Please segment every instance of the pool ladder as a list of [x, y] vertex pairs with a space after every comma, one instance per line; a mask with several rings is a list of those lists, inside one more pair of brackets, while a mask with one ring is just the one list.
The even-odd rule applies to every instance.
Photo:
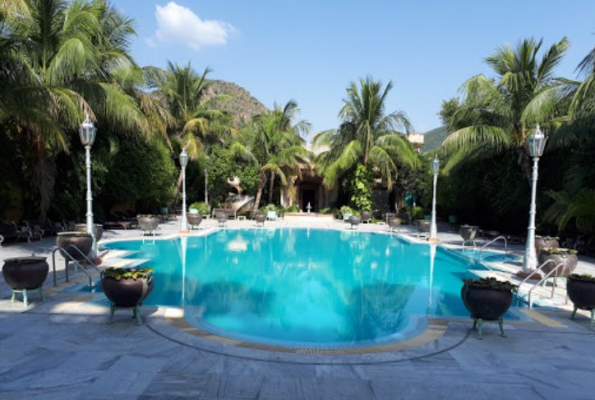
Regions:
[[[76, 259], [65, 251], [61, 252], [61, 254], [65, 260], [65, 268], [66, 282], [69, 282], [69, 273], [68, 268], [69, 260], [73, 262], [75, 266], [75, 268], [78, 267], [86, 274], [89, 280], [89, 287], [93, 289], [93, 283], [91, 274], [88, 271], [80, 262], [81, 261]], [[66, 249], [72, 248], [79, 253], [82, 258], [98, 272], [101, 272], [97, 266], [76, 246], [74, 244], [70, 244]], [[55, 253], [61, 249], [57, 247], [52, 250], [53, 274], [53, 281], [54, 287], [57, 286], [56, 268]]]
[[[554, 295], [558, 274], [558, 270], [566, 265], [563, 263], [559, 263], [549, 272], [531, 287], [527, 293], [526, 297], [529, 309], [532, 305], [531, 294], [535, 288], [542, 284], [545, 284], [546, 280], [551, 277], [552, 274], [554, 274], [554, 280], [550, 297], [550, 300]], [[547, 260], [535, 270], [530, 273], [519, 285], [519, 289], [526, 282], [534, 275], [543, 269], [546, 265], [551, 264], [555, 264], [554, 260]], [[517, 307], [519, 304], [520, 297], [517, 292]], [[565, 303], [566, 305], [568, 302], [568, 296], [566, 296]]]
[[501, 239], [504, 241], [504, 248], [506, 253], [508, 253], [507, 245], [507, 241], [506, 237], [502, 236], [498, 236], [487, 243], [481, 247], [480, 251], [482, 251], [488, 246], [491, 244], [492, 244]]

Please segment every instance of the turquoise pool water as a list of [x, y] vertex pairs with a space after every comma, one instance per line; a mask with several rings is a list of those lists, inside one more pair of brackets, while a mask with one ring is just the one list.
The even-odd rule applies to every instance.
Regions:
[[406, 337], [424, 328], [428, 316], [469, 316], [460, 299], [461, 279], [471, 276], [468, 269], [483, 269], [480, 263], [454, 255], [440, 247], [407, 242], [395, 236], [371, 233], [308, 229], [253, 229], [249, 230], [220, 230], [207, 236], [169, 240], [116, 242], [107, 247], [139, 251], [135, 257], [151, 258], [155, 273], [155, 287], [145, 304], [185, 307], [186, 319], [199, 326], [228, 336], [268, 343], [293, 345], [354, 345]]
[[499, 252], [491, 251], [487, 251], [474, 248], [463, 248], [459, 249], [449, 249], [449, 251], [477, 262], [518, 262], [523, 261], [521, 257], [510, 254]]

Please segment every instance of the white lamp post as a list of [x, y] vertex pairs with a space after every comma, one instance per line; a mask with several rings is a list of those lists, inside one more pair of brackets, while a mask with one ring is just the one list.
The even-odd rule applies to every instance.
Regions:
[[82, 144], [85, 148], [86, 162], [86, 168], [87, 190], [86, 196], [87, 204], [87, 209], [86, 220], [87, 230], [91, 235], [93, 239], [93, 244], [90, 256], [91, 259], [95, 259], [97, 255], [97, 244], [95, 234], [92, 206], [91, 174], [91, 155], [90, 151], [95, 139], [97, 129], [91, 121], [88, 114], [87, 114], [84, 122], [80, 125], [79, 130], [80, 139]]
[[186, 202], [186, 195], [185, 174], [186, 166], [187, 166], [189, 158], [187, 153], [185, 149], [180, 153], [179, 158], [180, 164], [182, 168], [182, 175], [183, 195], [182, 197], [183, 201], [182, 210], [182, 214], [181, 231], [188, 231], [187, 225]]
[[535, 247], [535, 230], [536, 202], [536, 196], [538, 173], [538, 162], [543, 153], [547, 140], [547, 139], [541, 131], [539, 125], [537, 125], [536, 129], [532, 135], [528, 138], [528, 149], [530, 154], [533, 159], [532, 182], [531, 202], [529, 216], [529, 225], [527, 234], [526, 247], [523, 262], [523, 273], [531, 272], [537, 268], [537, 259]]
[[432, 206], [431, 223], [429, 239], [427, 239], [431, 242], [437, 242], [440, 240], [437, 236], [436, 213], [436, 188], [438, 175], [440, 166], [440, 162], [436, 155], [432, 162], [433, 176], [433, 199]]

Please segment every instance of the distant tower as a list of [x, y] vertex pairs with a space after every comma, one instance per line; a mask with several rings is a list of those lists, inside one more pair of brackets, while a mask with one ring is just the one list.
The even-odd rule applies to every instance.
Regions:
[[407, 133], [407, 138], [412, 144], [418, 153], [422, 152], [421, 151], [421, 148], [424, 144], [424, 134], [420, 132], [412, 132], [408, 134]]

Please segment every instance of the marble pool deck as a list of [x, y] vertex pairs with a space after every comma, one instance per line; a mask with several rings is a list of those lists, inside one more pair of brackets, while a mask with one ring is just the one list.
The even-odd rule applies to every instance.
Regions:
[[[44, 286], [47, 293], [46, 302], [40, 302], [36, 294], [31, 294], [29, 308], [24, 308], [22, 302], [10, 303], [10, 290], [0, 276], [0, 399], [82, 399], [90, 400], [263, 399], [279, 400], [294, 399], [475, 399], [595, 399], [595, 328], [590, 327], [586, 312], [570, 321], [568, 308], [542, 307], [527, 312], [530, 320], [519, 322], [504, 322], [508, 337], [500, 337], [495, 324], [485, 324], [483, 341], [476, 339], [469, 319], [447, 319], [434, 321], [436, 329], [421, 339], [395, 349], [357, 354], [325, 354], [316, 352], [297, 354], [238, 347], [231, 341], [213, 341], [192, 333], [192, 328], [179, 323], [179, 309], [142, 308], [143, 325], [139, 326], [123, 311], [117, 313], [114, 324], [107, 324], [108, 308], [93, 296], [52, 289], [51, 273]], [[0, 247], [0, 259], [26, 255], [50, 255], [56, 238], [47, 238], [37, 242], [9, 244]], [[289, 221], [280, 220], [265, 223], [271, 227], [294, 226], [318, 226], [339, 229], [348, 229], [343, 222]], [[138, 237], [140, 230], [106, 231], [105, 240]], [[158, 238], [178, 233], [179, 221], [159, 225]], [[595, 273], [595, 259], [579, 256], [579, 272]], [[460, 238], [445, 227], [439, 231], [441, 243], [460, 244]], [[387, 225], [364, 225], [359, 226], [360, 231], [387, 231]], [[201, 225], [204, 229], [191, 235], [201, 234], [216, 227], [216, 221], [206, 220]], [[229, 221], [229, 227], [253, 227], [253, 221]], [[63, 261], [57, 256], [59, 283], [64, 286]], [[405, 227], [401, 234], [412, 240], [418, 240], [412, 229]], [[511, 250], [522, 253], [523, 246], [515, 245]], [[82, 281], [86, 278], [78, 274], [73, 280]]]

